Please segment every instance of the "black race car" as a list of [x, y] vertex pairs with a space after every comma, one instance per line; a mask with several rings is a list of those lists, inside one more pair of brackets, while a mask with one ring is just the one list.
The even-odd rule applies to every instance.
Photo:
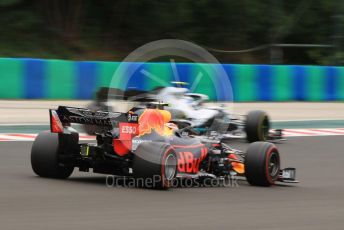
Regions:
[[[244, 177], [251, 185], [264, 186], [269, 186], [277, 182], [295, 182], [295, 168], [289, 168], [281, 170], [279, 151], [274, 144], [266, 142], [256, 142], [251, 144], [246, 152], [233, 149], [214, 133], [209, 136], [193, 136], [190, 128], [180, 129], [171, 121], [171, 113], [164, 109], [165, 104], [159, 103], [149, 103], [144, 111], [139, 115], [134, 113], [135, 108], [126, 113], [95, 111], [87, 109], [60, 106], [55, 110], [50, 110], [50, 122], [51, 128], [50, 132], [43, 132], [38, 135], [33, 144], [31, 152], [31, 163], [33, 171], [41, 177], [56, 178], [64, 179], [69, 177], [75, 168], [87, 172], [91, 169], [96, 173], [122, 176], [142, 181], [142, 186], [160, 189], [169, 189], [175, 180], [182, 180], [186, 178], [191, 178], [199, 182], [203, 182], [210, 178], [224, 180], [235, 175]], [[102, 128], [100, 133], [96, 134], [96, 143], [79, 143], [79, 133], [71, 127], [72, 123], [92, 125]]]

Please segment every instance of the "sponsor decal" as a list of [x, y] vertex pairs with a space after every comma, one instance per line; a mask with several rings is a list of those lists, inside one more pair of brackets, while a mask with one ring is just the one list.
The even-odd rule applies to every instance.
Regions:
[[152, 142], [152, 140], [148, 139], [143, 139], [136, 137], [134, 139], [133, 137], [132, 144], [132, 150], [136, 150], [139, 144], [148, 142]]
[[129, 113], [128, 112], [127, 118], [128, 122], [138, 122], [138, 115], [137, 114]]
[[99, 118], [105, 119], [103, 118], [108, 118], [109, 114], [108, 112], [98, 111], [93, 112], [93, 111], [86, 109], [85, 109], [67, 108], [68, 111], [77, 115], [83, 116], [88, 118], [93, 117], [91, 118], [96, 118], [101, 119]]
[[154, 131], [158, 134], [162, 136], [171, 136], [173, 133], [169, 127], [165, 126], [165, 124], [171, 120], [171, 113], [165, 110], [155, 109], [145, 109], [138, 119], [139, 121], [139, 131], [140, 129], [139, 135], [142, 136], [147, 134], [151, 134]]
[[199, 170], [200, 165], [202, 161], [206, 158], [207, 154], [207, 148], [203, 147], [203, 148], [192, 150], [193, 149], [189, 149], [186, 151], [179, 151], [178, 154], [178, 172], [193, 173], [197, 173]]
[[73, 116], [68, 116], [64, 115], [61, 120], [63, 121], [61, 122], [72, 123], [89, 124], [93, 124], [103, 126], [111, 126], [112, 124], [110, 119], [106, 119], [93, 117], [89, 117]]
[[139, 125], [136, 123], [119, 123], [120, 137], [119, 139], [122, 140], [132, 140], [133, 137], [137, 135], [138, 135], [139, 131]]

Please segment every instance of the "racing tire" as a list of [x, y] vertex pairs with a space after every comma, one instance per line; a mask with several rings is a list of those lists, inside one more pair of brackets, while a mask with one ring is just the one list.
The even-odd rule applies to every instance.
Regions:
[[67, 144], [71, 147], [75, 147], [75, 143], [77, 146], [78, 140], [78, 135], [77, 133], [70, 135], [64, 135], [59, 137], [59, 134], [55, 133], [43, 132], [36, 137], [31, 150], [31, 165], [33, 170], [37, 175], [41, 177], [63, 179], [67, 179], [72, 173], [75, 167], [71, 164], [59, 162], [59, 155], [63, 154], [62, 150], [62, 146]]
[[141, 143], [138, 147], [135, 153], [133, 164], [133, 171], [134, 177], [137, 183], [135, 184], [139, 187], [158, 189], [169, 189], [172, 185], [177, 173], [177, 156], [175, 150], [169, 145], [165, 143], [157, 142], [151, 142], [149, 143]]
[[264, 141], [268, 140], [268, 136], [270, 127], [270, 123], [268, 115], [263, 111], [257, 110], [248, 113], [246, 118], [245, 127], [246, 137], [248, 141], [249, 142]]
[[250, 145], [246, 153], [245, 160], [245, 175], [247, 180], [251, 185], [262, 186], [268, 186], [273, 185], [279, 176], [280, 168], [280, 158], [278, 150], [274, 144], [266, 142], [255, 142]]

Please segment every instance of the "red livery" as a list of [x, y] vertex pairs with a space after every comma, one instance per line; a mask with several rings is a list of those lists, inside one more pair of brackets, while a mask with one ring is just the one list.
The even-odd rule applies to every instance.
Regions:
[[[211, 136], [193, 135], [193, 130], [189, 127], [179, 129], [162, 103], [149, 103], [146, 109], [137, 110], [133, 108], [127, 113], [122, 113], [102, 111], [94, 111], [87, 109], [60, 106], [57, 110], [50, 110], [51, 131], [40, 133], [33, 144], [31, 152], [31, 162], [33, 170], [38, 176], [54, 178], [68, 178], [76, 167], [81, 171], [88, 171], [93, 168], [93, 172], [120, 176], [124, 176], [143, 181], [142, 186], [163, 189], [169, 189], [175, 180], [190, 178], [201, 183], [206, 178], [221, 180], [237, 175], [245, 177], [251, 185], [264, 186], [269, 186], [278, 182], [295, 182], [295, 168], [280, 169], [280, 156], [278, 150], [274, 144], [266, 142], [256, 142], [251, 144], [246, 152], [232, 148], [213, 132]], [[77, 123], [96, 127], [96, 143], [80, 143], [78, 133], [70, 124]]]

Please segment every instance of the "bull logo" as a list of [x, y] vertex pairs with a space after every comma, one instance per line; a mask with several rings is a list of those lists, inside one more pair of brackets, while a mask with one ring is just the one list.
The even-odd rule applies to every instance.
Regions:
[[139, 136], [144, 136], [142, 135], [151, 134], [153, 130], [154, 131], [158, 134], [162, 136], [168, 136], [172, 134], [171, 129], [164, 125], [171, 120], [171, 113], [165, 110], [153, 109], [145, 109], [144, 111], [139, 118], [138, 122], [139, 124]]

